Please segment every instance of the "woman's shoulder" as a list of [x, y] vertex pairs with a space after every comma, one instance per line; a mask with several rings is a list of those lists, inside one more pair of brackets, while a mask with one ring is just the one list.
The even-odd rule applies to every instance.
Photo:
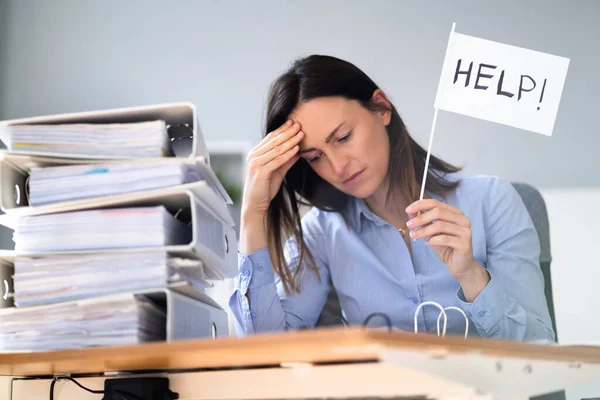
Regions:
[[510, 181], [502, 177], [491, 175], [477, 175], [451, 174], [448, 178], [449, 181], [457, 181], [458, 185], [455, 190], [454, 195], [458, 197], [494, 198], [500, 195], [512, 194], [515, 190]]
[[[328, 245], [333, 236], [336, 226], [340, 226], [341, 221], [343, 221], [343, 217], [338, 213], [321, 210], [316, 207], [313, 207], [301, 213], [301, 222], [303, 238], [304, 242], [311, 252], [313, 256], [323, 260], [327, 258], [327, 254], [331, 246]], [[287, 258], [298, 255], [298, 247], [295, 236], [291, 236], [286, 243], [285, 250]]]
[[484, 214], [492, 213], [498, 209], [498, 205], [513, 207], [522, 207], [522, 200], [516, 189], [508, 179], [492, 175], [464, 175], [452, 174], [449, 180], [453, 180], [458, 182], [456, 189], [448, 196], [447, 202], [460, 208], [464, 211], [474, 211], [477, 209]]
[[303, 230], [312, 234], [325, 234], [332, 229], [344, 222], [344, 217], [338, 212], [328, 211], [322, 210], [316, 207], [313, 207], [307, 211], [301, 219]]

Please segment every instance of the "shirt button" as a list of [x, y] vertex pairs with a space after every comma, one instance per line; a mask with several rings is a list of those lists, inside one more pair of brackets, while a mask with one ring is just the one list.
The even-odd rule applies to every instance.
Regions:
[[478, 314], [479, 317], [484, 317], [486, 315], [486, 311], [480, 311]]
[[473, 317], [472, 316], [472, 313], [470, 312], [468, 312], [466, 313], [469, 318]]
[[262, 268], [264, 267], [260, 264], [259, 263], [257, 267], [258, 271], [263, 271], [264, 268]]
[[250, 271], [246, 269], [245, 268], [242, 272], [242, 276], [246, 277], [250, 275]]
[[419, 302], [418, 298], [417, 297], [413, 297], [412, 300], [414, 304], [418, 304]]
[[251, 312], [251, 318], [254, 319], [256, 318], [256, 313], [255, 312]]

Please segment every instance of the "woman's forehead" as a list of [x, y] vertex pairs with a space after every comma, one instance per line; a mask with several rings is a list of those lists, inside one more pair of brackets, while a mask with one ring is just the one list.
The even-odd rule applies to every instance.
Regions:
[[321, 98], [313, 99], [299, 105], [290, 115], [291, 119], [300, 123], [304, 132], [308, 136], [322, 136], [326, 137], [329, 133], [341, 124], [345, 122], [349, 122], [356, 113], [354, 109], [356, 103], [340, 97], [325, 97]]

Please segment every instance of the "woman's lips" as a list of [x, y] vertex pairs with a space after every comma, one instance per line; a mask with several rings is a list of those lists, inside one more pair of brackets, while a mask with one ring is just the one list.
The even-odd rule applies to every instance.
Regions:
[[360, 178], [362, 174], [364, 171], [364, 169], [354, 174], [347, 179], [343, 181], [343, 184], [347, 185], [356, 183]]

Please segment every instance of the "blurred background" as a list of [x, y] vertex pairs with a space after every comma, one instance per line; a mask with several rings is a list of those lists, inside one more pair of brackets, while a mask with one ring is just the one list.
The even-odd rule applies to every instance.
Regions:
[[[433, 104], [452, 22], [456, 22], [457, 32], [566, 57], [571, 61], [552, 138], [442, 111], [438, 119], [433, 153], [464, 167], [467, 174], [496, 174], [515, 182], [525, 182], [541, 190], [549, 209], [555, 308], [559, 336], [561, 343], [600, 343], [600, 320], [594, 318], [600, 295], [596, 287], [600, 277], [600, 264], [595, 249], [600, 223], [600, 157], [595, 153], [600, 146], [600, 115], [598, 111], [600, 86], [597, 73], [600, 69], [600, 2], [592, 0], [472, 1], [246, 1], [54, 0], [0, 0], [0, 119], [184, 101], [197, 104], [200, 124], [215, 167], [235, 201], [241, 198], [245, 153], [261, 140], [266, 94], [270, 83], [296, 58], [316, 53], [336, 56], [354, 63], [372, 77], [394, 102], [415, 138], [426, 147], [433, 114]], [[1, 247], [12, 248], [11, 231], [2, 230]]]

